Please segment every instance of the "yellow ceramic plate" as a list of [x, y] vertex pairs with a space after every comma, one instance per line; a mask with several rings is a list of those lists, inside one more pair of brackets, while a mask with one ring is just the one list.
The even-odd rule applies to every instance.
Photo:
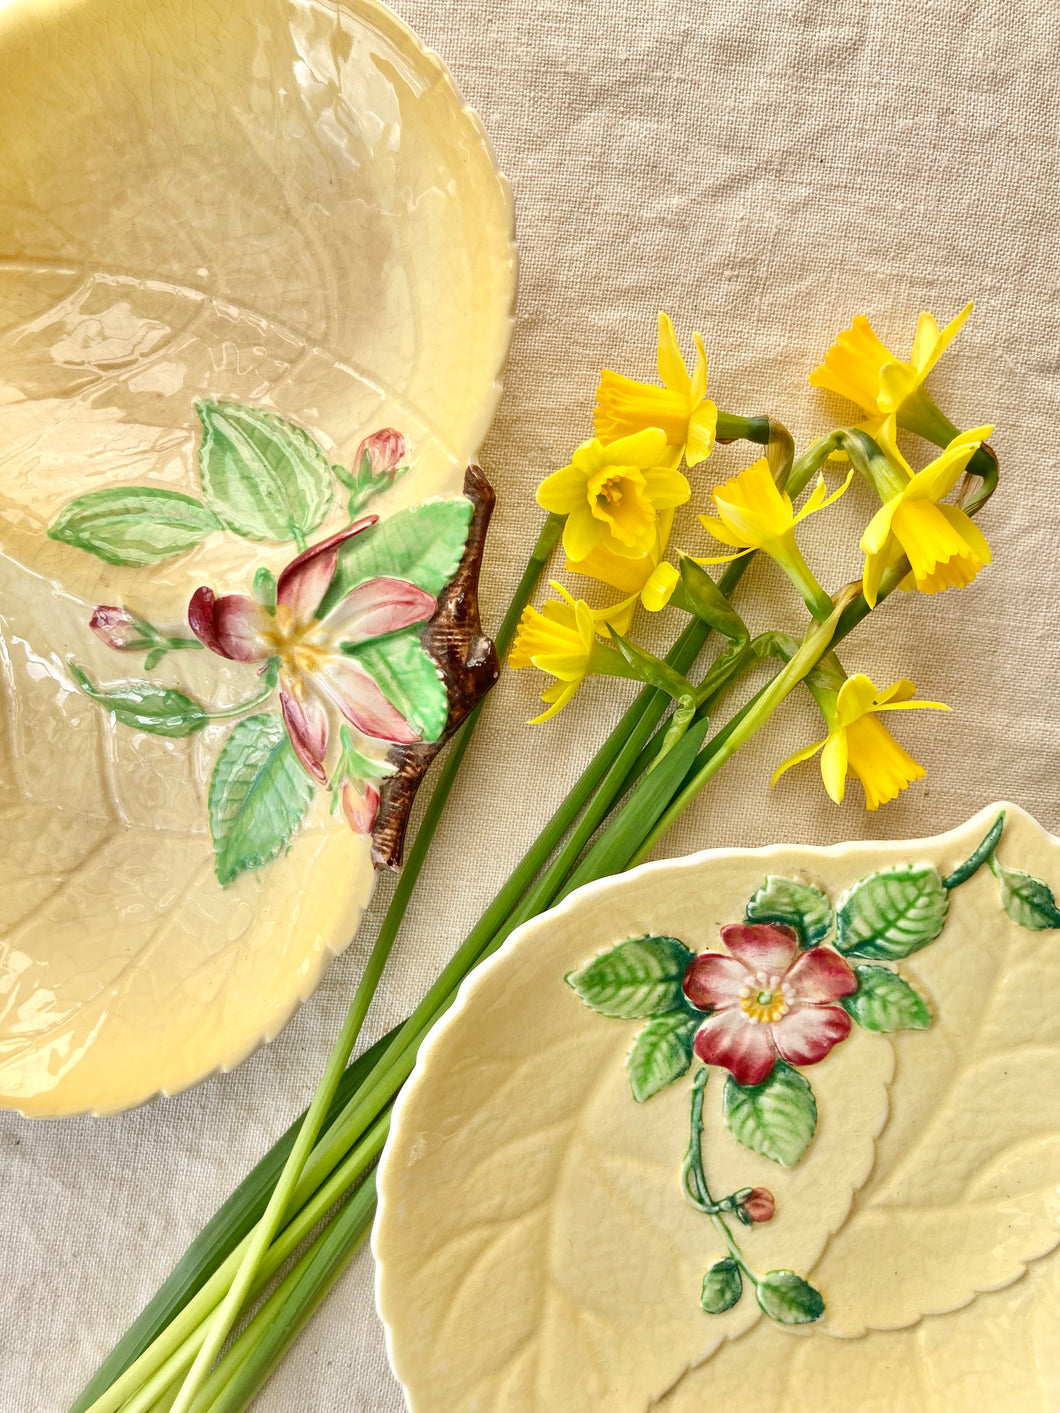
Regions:
[[[1060, 1392], [1060, 1264], [1057, 1260], [1060, 1148], [1060, 914], [1043, 881], [1060, 894], [1060, 844], [1015, 806], [993, 806], [954, 832], [923, 841], [705, 852], [588, 886], [519, 931], [463, 985], [454, 1008], [432, 1033], [398, 1102], [380, 1172], [377, 1294], [393, 1365], [414, 1413], [690, 1413], [713, 1407], [757, 1413], [946, 1413], [960, 1405], [990, 1413], [1048, 1413]], [[698, 1143], [690, 1141], [697, 1091], [705, 1076]]]
[[[278, 1031], [352, 936], [372, 885], [367, 843], [330, 815], [324, 790], [304, 808], [290, 840], [258, 842], [270, 861], [220, 883], [208, 825], [210, 782], [232, 722], [219, 719], [184, 737], [136, 729], [78, 690], [143, 677], [219, 711], [258, 690], [257, 668], [203, 651], [174, 650], [145, 672], [145, 653], [120, 657], [88, 630], [94, 607], [129, 605], [147, 621], [185, 635], [188, 599], [200, 585], [247, 594], [256, 570], [279, 571], [305, 540], [319, 540], [346, 523], [347, 490], [330, 467], [350, 468], [360, 438], [385, 425], [401, 429], [413, 447], [413, 470], [371, 505], [384, 519], [427, 499], [459, 497], [463, 468], [487, 428], [509, 339], [515, 272], [510, 195], [483, 133], [439, 61], [381, 4], [306, 0], [17, 0], [0, 6], [0, 615], [0, 1103], [40, 1116], [116, 1111], [233, 1065]], [[264, 490], [241, 525], [230, 496], [216, 401], [250, 408], [258, 458], [297, 442], [297, 512], [292, 533], [275, 534], [276, 498]], [[196, 458], [208, 432], [212, 414], [213, 484], [207, 489]]]

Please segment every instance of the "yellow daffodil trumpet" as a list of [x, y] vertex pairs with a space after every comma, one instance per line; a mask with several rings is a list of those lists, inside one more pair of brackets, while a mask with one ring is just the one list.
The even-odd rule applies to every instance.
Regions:
[[939, 503], [952, 491], [974, 453], [993, 431], [990, 425], [956, 435], [939, 457], [915, 474], [900, 454], [894, 439], [894, 419], [892, 415], [881, 430], [880, 439], [895, 470], [889, 485], [879, 486], [885, 502], [867, 526], [859, 544], [865, 556], [863, 591], [870, 607], [876, 604], [883, 574], [905, 555], [912, 571], [902, 585], [930, 595], [950, 587], [965, 587], [992, 558], [987, 541], [972, 519], [958, 506]]
[[813, 692], [829, 725], [828, 736], [790, 755], [773, 774], [771, 786], [791, 767], [821, 752], [821, 772], [826, 791], [837, 804], [843, 801], [847, 776], [854, 776], [862, 783], [867, 811], [872, 811], [894, 798], [913, 781], [923, 778], [926, 770], [899, 744], [875, 715], [881, 711], [923, 708], [950, 710], [944, 703], [910, 700], [916, 689], [912, 682], [903, 678], [881, 693], [864, 673], [848, 678], [836, 693], [819, 689]]
[[650, 427], [664, 430], [667, 439], [666, 462], [676, 467], [683, 455], [689, 468], [697, 465], [711, 455], [716, 435], [718, 414], [715, 404], [707, 398], [707, 362], [701, 334], [693, 333], [696, 355], [694, 370], [690, 375], [682, 358], [672, 321], [661, 310], [658, 317], [657, 368], [663, 387], [637, 381], [608, 369], [602, 369], [596, 395], [594, 429], [605, 445]]
[[864, 315], [856, 316], [850, 328], [839, 334], [820, 365], [807, 376], [814, 387], [829, 390], [857, 404], [869, 417], [863, 428], [874, 435], [884, 417], [895, 414], [898, 425], [944, 447], [958, 432], [934, 404], [922, 384], [970, 315], [973, 307], [971, 302], [941, 331], [934, 317], [926, 311], [919, 315], [909, 361], [901, 361], [885, 347]]
[[529, 605], [524, 609], [509, 656], [509, 665], [516, 670], [532, 665], [558, 680], [541, 695], [548, 708], [530, 724], [538, 724], [558, 714], [574, 696], [586, 676], [596, 672], [622, 676], [627, 675], [620, 656], [600, 639], [609, 637], [607, 625], [615, 609], [593, 610], [582, 600], [577, 600], [557, 582], [550, 581], [552, 588], [561, 596], [560, 600], [547, 600], [540, 611]]

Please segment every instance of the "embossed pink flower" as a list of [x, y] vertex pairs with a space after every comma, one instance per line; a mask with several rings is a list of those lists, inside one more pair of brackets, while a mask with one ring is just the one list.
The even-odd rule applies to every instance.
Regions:
[[279, 575], [274, 613], [246, 595], [216, 596], [208, 586], [197, 589], [189, 604], [188, 625], [204, 645], [225, 658], [251, 663], [278, 657], [281, 712], [293, 746], [305, 770], [322, 785], [327, 781], [324, 763], [329, 738], [328, 707], [332, 707], [364, 735], [397, 743], [415, 742], [419, 736], [357, 660], [342, 651], [343, 645], [356, 645], [429, 619], [436, 609], [436, 598], [410, 582], [380, 576], [356, 586], [321, 619], [316, 615], [335, 575], [340, 545], [377, 521], [370, 515], [298, 555]]
[[704, 1063], [727, 1068], [739, 1085], [758, 1085], [770, 1074], [778, 1056], [794, 1067], [819, 1063], [851, 1031], [851, 1017], [835, 1002], [857, 990], [857, 977], [839, 953], [822, 945], [800, 953], [796, 934], [788, 927], [770, 924], [733, 924], [721, 928], [721, 940], [729, 951], [700, 953], [689, 965], [682, 984], [688, 1000], [700, 1010], [710, 1011], [695, 1037], [694, 1051]]

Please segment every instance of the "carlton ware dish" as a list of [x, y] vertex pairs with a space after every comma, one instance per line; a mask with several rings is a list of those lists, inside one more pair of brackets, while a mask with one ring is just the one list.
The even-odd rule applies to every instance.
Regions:
[[489, 423], [510, 331], [515, 274], [510, 198], [482, 131], [441, 65], [389, 11], [371, 1], [239, 0], [219, 6], [198, 0], [16, 0], [0, 7], [0, 862], [0, 1103], [37, 1116], [116, 1111], [234, 1065], [281, 1027], [355, 931], [378, 861], [394, 862], [410, 794], [430, 755], [495, 667], [470, 607], [490, 492], [463, 471]]
[[721, 1407], [756, 1413], [946, 1413], [962, 1405], [989, 1413], [1047, 1413], [1060, 1392], [1060, 1194], [1060, 1011], [1058, 1007], [1060, 844], [1016, 806], [994, 805], [954, 832], [921, 841], [709, 851], [589, 885], [523, 928], [465, 982], [454, 1007], [432, 1033], [398, 1102], [380, 1173], [377, 1296], [393, 1364], [414, 1413], [694, 1413]]

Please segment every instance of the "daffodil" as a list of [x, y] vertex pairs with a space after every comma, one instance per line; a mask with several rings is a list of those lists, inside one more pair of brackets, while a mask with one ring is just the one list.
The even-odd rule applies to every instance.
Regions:
[[849, 485], [853, 471], [839, 489], [829, 495], [822, 475], [803, 508], [796, 514], [790, 497], [777, 487], [767, 460], [763, 458], [713, 491], [711, 495], [719, 517], [699, 516], [706, 530], [719, 541], [733, 547], [735, 553], [696, 561], [705, 564], [722, 563], [755, 550], [763, 550], [785, 571], [815, 615], [827, 617], [832, 609], [832, 603], [810, 571], [795, 541], [794, 527], [807, 517], [831, 504], [843, 494]]
[[672, 322], [661, 310], [658, 317], [657, 368], [663, 387], [636, 381], [608, 369], [602, 370], [596, 396], [594, 427], [599, 438], [606, 444], [653, 426], [666, 433], [668, 463], [676, 467], [683, 455], [690, 468], [709, 457], [715, 441], [718, 414], [715, 404], [707, 398], [707, 362], [701, 334], [693, 333], [696, 355], [695, 368], [690, 375], [682, 358]]
[[860, 546], [865, 555], [863, 590], [868, 605], [875, 606], [884, 572], [906, 555], [912, 572], [902, 584], [930, 594], [951, 587], [965, 587], [992, 557], [988, 544], [970, 517], [960, 507], [938, 503], [953, 489], [973, 454], [993, 430], [989, 425], [958, 434], [935, 460], [915, 474], [901, 455], [894, 440], [894, 417], [890, 416], [880, 431], [880, 440], [895, 468], [892, 482], [880, 489], [887, 499], [864, 531]]
[[881, 693], [866, 675], [860, 673], [847, 679], [836, 693], [815, 692], [829, 726], [828, 736], [794, 753], [779, 766], [771, 780], [773, 786], [787, 769], [821, 752], [821, 772], [826, 791], [837, 804], [843, 801], [847, 776], [859, 778], [864, 791], [866, 808], [870, 811], [893, 799], [913, 781], [923, 777], [926, 770], [905, 751], [875, 715], [882, 711], [922, 708], [950, 710], [944, 703], [911, 700], [916, 686], [904, 678]]
[[941, 331], [934, 317], [925, 310], [918, 318], [910, 360], [904, 362], [891, 353], [878, 338], [865, 315], [855, 317], [850, 328], [839, 334], [822, 363], [808, 375], [811, 385], [835, 392], [859, 405], [870, 417], [863, 427], [873, 435], [885, 416], [895, 414], [899, 425], [943, 446], [957, 430], [946, 420], [923, 388], [924, 381], [969, 316], [974, 306], [970, 303]]
[[653, 601], [651, 587], [655, 574], [664, 561], [673, 522], [673, 510], [660, 512], [656, 522], [655, 543], [648, 553], [636, 559], [616, 555], [598, 544], [586, 559], [580, 561], [566, 560], [566, 570], [600, 581], [625, 596], [608, 611], [607, 623], [623, 635], [627, 633], [638, 601], [648, 608], [662, 607]]
[[657, 515], [686, 502], [691, 494], [687, 479], [675, 469], [659, 464], [666, 450], [666, 432], [653, 427], [605, 445], [599, 439], [583, 443], [573, 454], [570, 464], [546, 478], [537, 490], [537, 502], [546, 510], [566, 517], [563, 535], [564, 548], [570, 561], [585, 561], [597, 548], [620, 558], [639, 559], [650, 553], [656, 543]]
[[583, 600], [577, 600], [559, 584], [552, 581], [550, 586], [561, 596], [561, 600], [547, 600], [540, 611], [528, 606], [523, 612], [509, 658], [510, 667], [517, 670], [531, 665], [559, 680], [542, 693], [542, 700], [548, 704], [548, 710], [532, 720], [534, 724], [548, 720], [564, 708], [574, 696], [585, 676], [593, 670], [594, 658], [598, 657], [597, 642], [598, 628], [604, 621], [609, 611], [593, 611]]

